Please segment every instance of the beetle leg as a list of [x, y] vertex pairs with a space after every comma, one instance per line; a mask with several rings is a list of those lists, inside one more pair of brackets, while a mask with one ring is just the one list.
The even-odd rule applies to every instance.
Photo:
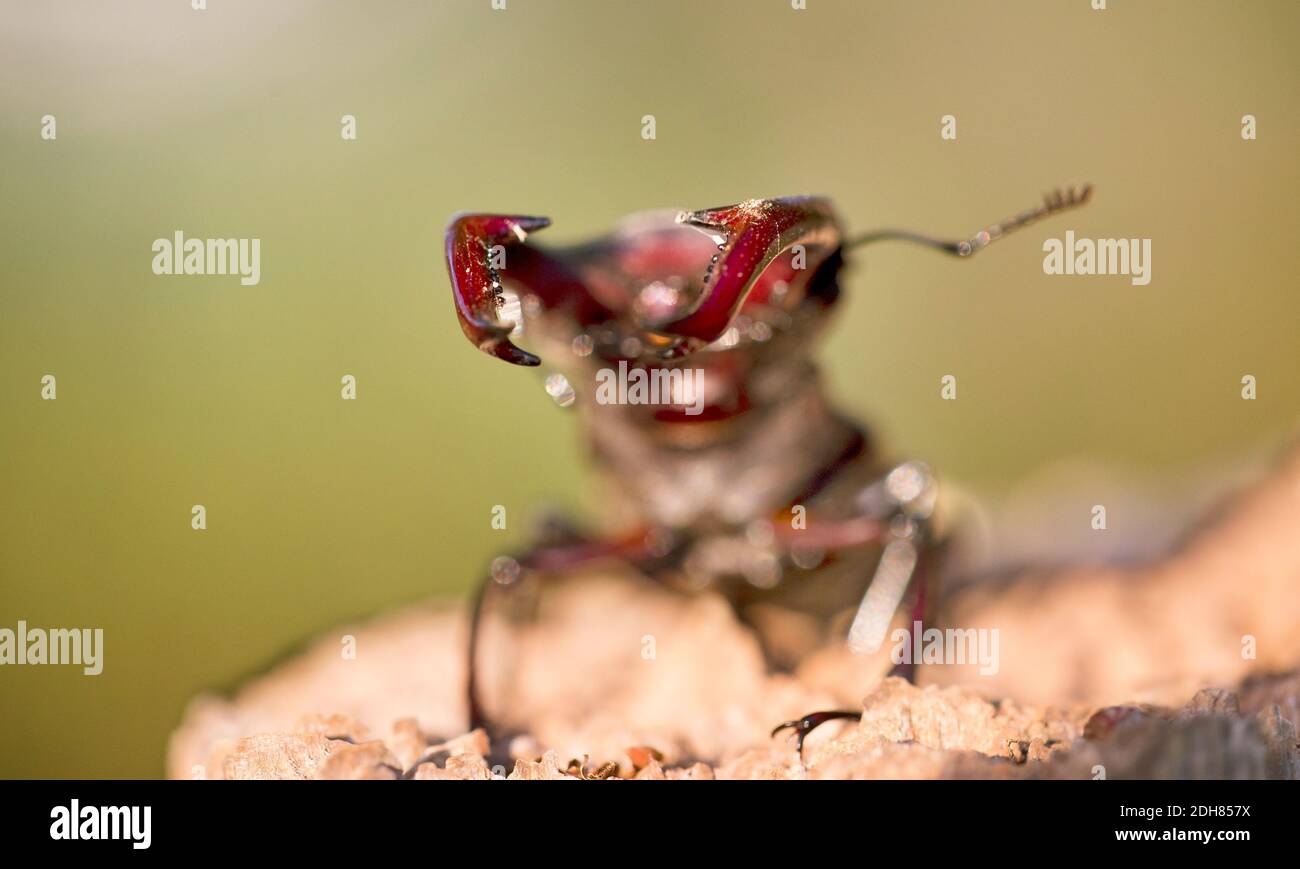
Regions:
[[784, 730], [790, 729], [796, 736], [796, 747], [802, 759], [803, 744], [806, 738], [812, 731], [827, 721], [846, 719], [860, 721], [863, 713], [859, 711], [845, 710], [829, 710], [809, 714], [799, 719], [784, 722], [773, 729], [771, 736], [774, 737]]
[[[804, 743], [809, 734], [826, 722], [834, 720], [848, 720], [861, 721], [862, 710], [828, 710], [811, 713], [800, 718], [784, 722], [773, 729], [771, 736], [775, 737], [784, 730], [790, 730], [796, 736], [796, 749], [802, 761]], [[923, 553], [918, 559], [914, 572], [917, 588], [908, 630], [923, 630], [929, 614], [929, 603], [927, 591], [929, 571], [926, 562], [930, 559]], [[887, 675], [891, 677], [900, 677], [912, 684], [916, 683], [918, 661], [905, 664], [896, 664]]]
[[611, 313], [592, 297], [581, 280], [559, 260], [524, 243], [529, 233], [550, 225], [549, 218], [484, 214], [462, 214], [453, 218], [445, 234], [446, 259], [459, 321], [467, 338], [481, 350], [511, 363], [528, 366], [539, 365], [538, 357], [517, 347], [508, 338], [516, 324], [499, 321], [497, 314], [505, 275], [497, 266], [507, 269], [509, 278], [537, 297], [545, 309], [568, 308], [573, 319], [583, 326], [608, 318]]
[[[924, 636], [925, 625], [929, 620], [930, 612], [929, 587], [933, 571], [928, 568], [930, 559], [923, 555], [918, 558], [913, 573], [913, 583], [916, 588], [908, 625], [908, 629]], [[913, 660], [908, 662], [895, 664], [887, 675], [902, 678], [911, 684], [915, 684], [919, 665], [919, 661]]]
[[780, 255], [795, 245], [805, 245], [804, 273], [810, 276], [821, 261], [840, 246], [840, 234], [829, 201], [815, 197], [790, 197], [778, 199], [751, 200], [735, 205], [678, 214], [677, 222], [695, 227], [709, 234], [719, 246], [706, 274], [704, 290], [691, 310], [654, 327], [656, 331], [707, 344], [722, 336], [766, 268]]
[[[770, 736], [774, 737], [786, 729], [792, 731], [796, 738], [796, 749], [802, 761], [804, 743], [809, 734], [826, 722], [834, 720], [846, 720], [861, 721], [862, 710], [828, 710], [811, 713], [800, 718], [784, 722], [773, 729]], [[908, 630], [924, 630], [923, 626], [927, 618], [927, 572], [924, 568], [925, 555], [918, 559], [914, 573], [918, 588], [912, 609]], [[902, 678], [915, 685], [918, 667], [917, 662], [896, 664], [887, 675]]]
[[[625, 536], [603, 540], [587, 540], [576, 536], [562, 543], [534, 547], [514, 559], [520, 571], [533, 570], [544, 576], [563, 572], [596, 560], [618, 559], [635, 564], [651, 556], [651, 534], [643, 530], [637, 530]], [[491, 722], [483, 706], [478, 670], [478, 650], [485, 606], [488, 596], [494, 592], [508, 592], [518, 585], [518, 576], [499, 579], [489, 573], [480, 582], [470, 605], [467, 659], [466, 693], [470, 730], [482, 728], [492, 734]]]
[[[938, 554], [930, 539], [929, 526], [935, 499], [935, 482], [926, 466], [918, 462], [906, 462], [897, 466], [864, 493], [867, 501], [879, 501], [885, 509], [882, 516], [862, 516], [857, 538], [846, 534], [846, 539], [878, 540], [887, 536], [891, 538], [882, 553], [873, 578], [850, 628], [848, 643], [854, 653], [872, 652], [879, 648], [889, 624], [909, 584], [916, 587], [908, 628], [922, 637], [929, 615], [930, 561]], [[795, 733], [797, 750], [801, 757], [804, 741], [811, 732], [827, 721], [844, 719], [861, 720], [861, 711], [834, 710], [813, 713], [778, 725], [772, 732], [773, 737], [787, 728]], [[887, 675], [900, 677], [915, 685], [919, 661], [896, 664]], [[849, 527], [851, 523], [842, 521], [837, 526]]]

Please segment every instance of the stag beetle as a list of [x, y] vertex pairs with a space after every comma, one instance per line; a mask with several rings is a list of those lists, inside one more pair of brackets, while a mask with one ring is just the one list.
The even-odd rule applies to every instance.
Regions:
[[[614, 483], [602, 509], [618, 532], [594, 536], [566, 528], [517, 556], [498, 558], [472, 598], [467, 687], [471, 727], [486, 727], [476, 655], [486, 598], [515, 586], [523, 572], [554, 576], [598, 559], [620, 559], [661, 582], [688, 590], [713, 589], [727, 596], [745, 622], [759, 629], [764, 604], [812, 614], [825, 628], [835, 614], [855, 611], [847, 639], [855, 653], [875, 650], [911, 586], [912, 621], [925, 622], [935, 593], [929, 589], [943, 542], [934, 517], [937, 482], [923, 462], [884, 463], [860, 427], [833, 411], [811, 357], [813, 344], [838, 298], [846, 252], [877, 240], [904, 240], [967, 258], [1011, 231], [1089, 200], [1090, 185], [1047, 194], [1042, 203], [957, 242], [889, 228], [845, 240], [829, 199], [814, 197], [763, 199], [696, 211], [646, 213], [628, 218], [603, 239], [567, 248], [544, 250], [531, 244], [529, 234], [550, 225], [544, 217], [462, 213], [453, 218], [444, 236], [447, 264], [459, 323], [470, 342], [489, 355], [520, 366], [554, 365], [546, 389], [562, 404], [578, 404], [597, 470]], [[591, 385], [614, 367], [661, 379], [667, 387], [658, 403], [598, 401]], [[773, 731], [794, 730], [800, 751], [807, 734], [826, 720], [861, 717], [859, 712], [830, 710], [783, 723]], [[764, 644], [771, 663], [790, 666], [792, 651]], [[691, 391], [670, 376], [688, 365], [697, 376]], [[914, 662], [894, 668], [897, 674], [914, 679]], [[513, 343], [522, 335], [539, 356]]]

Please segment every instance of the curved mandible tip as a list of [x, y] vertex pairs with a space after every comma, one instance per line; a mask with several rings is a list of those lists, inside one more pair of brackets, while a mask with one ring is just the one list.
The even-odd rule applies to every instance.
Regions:
[[446, 260], [459, 322], [466, 337], [482, 351], [513, 364], [535, 367], [541, 363], [538, 357], [516, 346], [508, 338], [515, 324], [500, 321], [497, 316], [502, 287], [498, 266], [504, 267], [508, 247], [524, 243], [529, 232], [539, 230], [551, 224], [548, 218], [523, 216], [484, 214], [460, 214], [452, 218], [445, 235]]
[[678, 214], [677, 222], [703, 230], [718, 244], [719, 254], [715, 255], [705, 276], [703, 293], [690, 311], [656, 326], [656, 331], [711, 343], [725, 332], [763, 271], [782, 253], [797, 243], [815, 246], [818, 254], [807, 263], [810, 274], [818, 261], [839, 246], [839, 230], [829, 201], [819, 197], [789, 197], [775, 199], [751, 200], [734, 205]]

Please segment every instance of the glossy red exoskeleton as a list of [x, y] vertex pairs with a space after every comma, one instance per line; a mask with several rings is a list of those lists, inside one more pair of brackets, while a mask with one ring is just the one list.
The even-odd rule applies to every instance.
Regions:
[[[498, 565], [480, 587], [472, 611], [468, 685], [471, 727], [488, 723], [479, 694], [475, 655], [484, 600], [516, 583], [522, 571], [546, 577], [598, 559], [618, 558], [665, 583], [688, 590], [715, 589], [730, 598], [741, 618], [762, 631], [774, 606], [810, 614], [828, 629], [837, 614], [855, 611], [847, 641], [856, 652], [877, 649], [910, 586], [914, 620], [925, 620], [939, 541], [933, 525], [936, 482], [924, 463], [884, 464], [860, 427], [833, 411], [825, 396], [810, 350], [840, 293], [839, 276], [850, 249], [875, 240], [905, 239], [966, 258], [1016, 228], [1086, 201], [1092, 191], [1086, 186], [1047, 196], [1042, 204], [959, 241], [942, 241], [912, 232], [884, 230], [845, 240], [829, 200], [815, 197], [765, 199], [705, 210], [638, 215], [599, 240], [567, 248], [539, 249], [529, 235], [549, 225], [547, 218], [490, 214], [458, 214], [446, 231], [446, 256], [459, 322], [470, 342], [489, 355], [522, 366], [553, 365], [547, 388], [559, 402], [579, 407], [596, 466], [612, 484], [601, 508], [610, 526], [597, 536], [565, 531]], [[623, 380], [632, 372], [663, 385], [655, 402], [637, 401], [630, 389], [613, 400], [597, 386], [616, 371]], [[799, 739], [826, 719], [857, 717], [855, 712], [827, 712], [784, 723]], [[771, 663], [787, 667], [810, 649], [765, 642]]]

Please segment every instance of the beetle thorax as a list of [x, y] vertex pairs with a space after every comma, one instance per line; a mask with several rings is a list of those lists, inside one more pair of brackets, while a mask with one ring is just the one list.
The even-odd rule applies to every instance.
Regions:
[[819, 472], [857, 436], [855, 428], [832, 413], [812, 365], [788, 365], [780, 382], [748, 386], [779, 391], [780, 399], [761, 401], [739, 417], [719, 421], [647, 423], [644, 415], [622, 406], [589, 406], [583, 416], [596, 463], [609, 491], [601, 509], [611, 521], [621, 524], [663, 525], [672, 528], [734, 528], [767, 516], [789, 505]]

